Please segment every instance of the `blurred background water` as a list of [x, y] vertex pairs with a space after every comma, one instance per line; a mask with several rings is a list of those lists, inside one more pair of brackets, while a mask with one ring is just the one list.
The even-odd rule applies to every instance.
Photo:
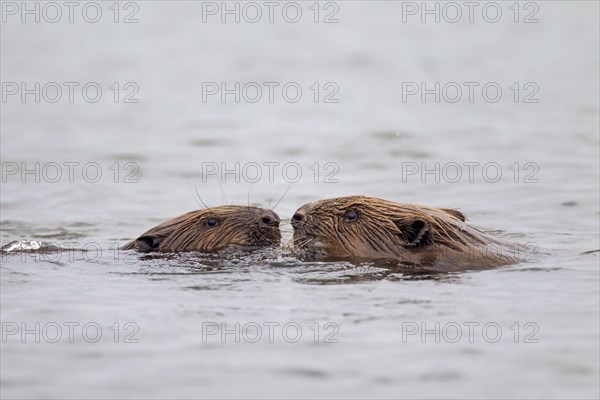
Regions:
[[[463, 18], [453, 24], [454, 10], [442, 2], [359, 1], [276, 3], [271, 23], [265, 3], [135, 1], [97, 3], [102, 13], [94, 24], [96, 6], [83, 1], [72, 11], [58, 2], [62, 17], [54, 24], [55, 11], [42, 2], [26, 2], [41, 15], [23, 13], [24, 2], [2, 2], [1, 47], [1, 241], [39, 240], [91, 251], [1, 255], [1, 390], [3, 398], [327, 397], [428, 398], [599, 398], [599, 230], [599, 5], [592, 1], [480, 2], [470, 23], [468, 6], [457, 2]], [[283, 219], [305, 202], [338, 195], [367, 194], [401, 202], [460, 208], [475, 225], [504, 238], [538, 245], [533, 262], [486, 272], [431, 276], [411, 275], [372, 265], [299, 262], [285, 249], [222, 260], [194, 255], [143, 257], [114, 249], [161, 221], [202, 206], [195, 191], [208, 206], [230, 203], [274, 207]], [[241, 176], [212, 174], [211, 167], [235, 169], [236, 162], [241, 168], [257, 162], [263, 175], [254, 185]], [[221, 326], [236, 332], [236, 325], [262, 328], [263, 337], [254, 344], [248, 330], [222, 336]], [[207, 91], [224, 83], [229, 90], [238, 82], [249, 91], [222, 97]], [[81, 88], [90, 81], [103, 90], [97, 103], [82, 97]], [[81, 332], [85, 323], [97, 323], [103, 335], [96, 343]], [[278, 329], [289, 322], [303, 331], [296, 343]], [[409, 94], [408, 89], [434, 88], [440, 83], [440, 102], [433, 95]], [[286, 83], [303, 91], [296, 103], [283, 96]], [[40, 102], [30, 93], [21, 98], [21, 83], [32, 89], [40, 82]], [[39, 343], [22, 329], [35, 330], [40, 323]], [[52, 343], [54, 323], [62, 327], [62, 336]], [[76, 82], [73, 102], [64, 82]], [[66, 324], [79, 323], [70, 342]], [[269, 323], [277, 324], [272, 342], [267, 337]], [[422, 8], [439, 9], [440, 22]], [[452, 341], [455, 325], [462, 327], [460, 340]], [[452, 103], [457, 84], [463, 90], [461, 99]], [[256, 85], [263, 89], [262, 98], [253, 103]], [[256, 7], [263, 12], [259, 22], [251, 23]], [[490, 101], [497, 86], [503, 91], [497, 102]], [[54, 85], [61, 85], [62, 95], [55, 103]], [[223, 9], [239, 10], [239, 22]], [[468, 324], [475, 324], [473, 341], [468, 338]], [[284, 226], [284, 239], [289, 243], [291, 227]], [[474, 84], [472, 103], [465, 82]], [[265, 82], [274, 88], [272, 103]], [[485, 98], [482, 86], [493, 83]], [[463, 176], [454, 180], [456, 164]], [[54, 180], [56, 164], [63, 175]], [[493, 23], [497, 7], [503, 14]]]

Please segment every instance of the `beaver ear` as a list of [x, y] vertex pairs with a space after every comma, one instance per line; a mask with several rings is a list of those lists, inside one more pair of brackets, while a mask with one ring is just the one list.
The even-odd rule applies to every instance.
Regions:
[[407, 221], [393, 221], [400, 230], [402, 239], [403, 239], [408, 247], [414, 247], [427, 245], [433, 243], [428, 222], [418, 219]]
[[147, 236], [142, 236], [136, 239], [135, 243], [136, 243], [137, 247], [140, 252], [148, 252], [159, 247], [160, 243], [163, 241], [164, 237], [160, 236], [155, 236], [145, 235]]
[[447, 213], [463, 222], [467, 221], [466, 220], [466, 218], [464, 214], [455, 209], [441, 208], [439, 209]]

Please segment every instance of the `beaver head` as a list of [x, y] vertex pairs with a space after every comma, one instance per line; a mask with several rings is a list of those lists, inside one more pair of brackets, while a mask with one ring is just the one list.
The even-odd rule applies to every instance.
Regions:
[[436, 263], [444, 253], [458, 254], [486, 244], [485, 234], [467, 225], [463, 214], [453, 209], [436, 208], [411, 204], [402, 204], [376, 198], [363, 196], [349, 196], [322, 200], [307, 204], [299, 208], [292, 218], [294, 246], [309, 255], [325, 256], [346, 258], [393, 259], [410, 262], [421, 263], [425, 260]]
[[230, 205], [232, 206], [222, 206], [193, 211], [167, 221], [151, 229], [123, 248], [126, 249], [135, 249], [145, 252], [156, 250], [161, 251], [189, 251], [212, 252], [233, 245], [248, 247], [259, 247], [279, 244], [281, 237], [279, 229], [280, 218], [276, 213], [270, 210], [256, 207]]

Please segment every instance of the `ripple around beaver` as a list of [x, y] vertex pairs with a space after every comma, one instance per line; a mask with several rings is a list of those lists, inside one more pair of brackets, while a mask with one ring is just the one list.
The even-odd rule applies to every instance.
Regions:
[[[127, 250], [119, 252], [123, 255], [123, 264], [137, 266], [134, 270], [112, 271], [113, 274], [126, 275], [146, 275], [157, 279], [161, 276], [192, 275], [206, 275], [238, 273], [265, 273], [277, 276], [282, 275], [290, 277], [292, 281], [303, 284], [326, 285], [353, 284], [376, 281], [408, 281], [427, 280], [456, 281], [460, 279], [462, 271], [441, 270], [432, 266], [417, 265], [393, 260], [370, 261], [357, 259], [346, 259], [324, 258], [317, 260], [297, 254], [288, 246], [250, 250], [239, 248], [228, 248], [215, 253], [183, 252], [179, 253], [165, 252], [140, 253]], [[75, 252], [74, 261], [90, 261], [85, 255], [96, 250], [61, 247], [51, 242], [20, 240], [8, 243], [0, 249], [3, 258], [24, 254], [52, 264], [58, 263], [48, 255], [65, 251]], [[189, 289], [200, 290], [215, 290], [220, 288], [200, 285]], [[93, 264], [111, 264], [106, 260], [101, 259]], [[514, 268], [501, 267], [506, 270], [514, 270]], [[543, 267], [539, 270], [546, 271]]]

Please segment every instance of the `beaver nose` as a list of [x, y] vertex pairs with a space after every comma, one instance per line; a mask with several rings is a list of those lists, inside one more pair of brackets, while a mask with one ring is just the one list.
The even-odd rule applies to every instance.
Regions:
[[275, 227], [279, 226], [280, 218], [275, 212], [268, 210], [265, 212], [260, 216], [259, 223], [260, 226], [269, 227]]
[[294, 228], [299, 228], [302, 224], [304, 220], [306, 214], [304, 209], [300, 208], [293, 215], [291, 223]]

